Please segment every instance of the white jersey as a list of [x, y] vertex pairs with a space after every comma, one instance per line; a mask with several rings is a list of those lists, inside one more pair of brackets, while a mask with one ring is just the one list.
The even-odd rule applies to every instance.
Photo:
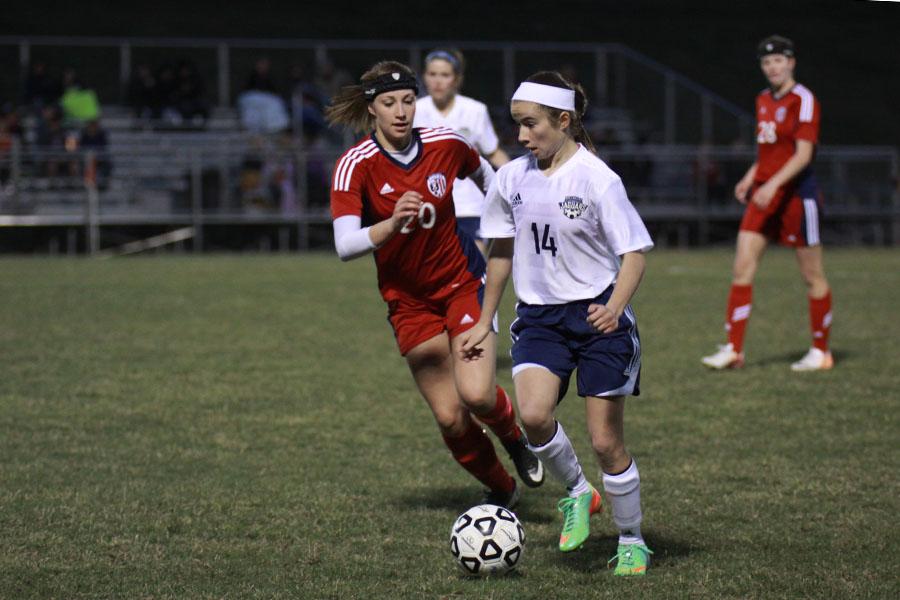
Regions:
[[[429, 95], [417, 100], [414, 127], [448, 127], [462, 134], [483, 155], [489, 155], [496, 151], [499, 142], [490, 120], [488, 111], [485, 104], [471, 98], [457, 94], [451, 109], [446, 116], [440, 113]], [[453, 194], [456, 215], [461, 217], [480, 216], [483, 208], [484, 195], [474, 182], [467, 178], [458, 180], [454, 183]]]
[[513, 281], [518, 299], [529, 304], [562, 304], [596, 297], [615, 281], [620, 267], [619, 256], [632, 251], [647, 251], [654, 245], [643, 222], [627, 196], [621, 178], [596, 156], [581, 145], [577, 152], [562, 166], [548, 177], [541, 172], [533, 155], [523, 156], [499, 168], [488, 192], [481, 221], [481, 231], [484, 238], [514, 238]]

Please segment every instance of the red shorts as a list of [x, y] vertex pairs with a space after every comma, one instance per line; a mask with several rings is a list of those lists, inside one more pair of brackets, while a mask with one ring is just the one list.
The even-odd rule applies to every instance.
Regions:
[[[757, 232], [782, 245], [793, 247], [815, 246], [820, 244], [819, 227], [820, 201], [817, 193], [801, 194], [794, 188], [780, 188], [766, 208], [762, 209], [752, 202], [748, 201], [739, 229], [743, 231]], [[749, 199], [758, 186], [754, 184], [748, 195]]]
[[483, 286], [480, 280], [472, 280], [454, 289], [444, 297], [424, 299], [406, 295], [388, 301], [389, 312], [388, 319], [394, 330], [401, 355], [405, 355], [416, 346], [446, 331], [453, 338], [473, 327], [481, 317], [481, 302], [483, 295]]

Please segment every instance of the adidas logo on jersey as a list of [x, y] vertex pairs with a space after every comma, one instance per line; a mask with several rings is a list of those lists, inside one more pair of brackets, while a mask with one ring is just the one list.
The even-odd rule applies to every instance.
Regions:
[[511, 209], [521, 205], [522, 201], [521, 197], [519, 193], [515, 193], [510, 202]]
[[391, 193], [395, 191], [393, 187], [388, 183], [386, 182], [381, 189], [380, 192], [381, 195], [385, 195]]
[[467, 313], [466, 313], [459, 323], [462, 325], [467, 324], [475, 322], [473, 318]]

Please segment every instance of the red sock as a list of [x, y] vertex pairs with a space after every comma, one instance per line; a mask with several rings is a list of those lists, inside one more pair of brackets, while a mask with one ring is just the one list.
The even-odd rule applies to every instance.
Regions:
[[728, 332], [728, 341], [732, 344], [734, 351], [738, 353], [742, 352], [743, 345], [746, 326], [751, 312], [752, 289], [752, 285], [742, 285], [732, 284], [729, 295], [728, 300], [726, 320], [726, 329]]
[[824, 297], [817, 299], [810, 297], [809, 302], [810, 320], [814, 347], [824, 351], [828, 351], [828, 341], [832, 319], [831, 304], [831, 293], [830, 289]]
[[502, 387], [498, 385], [496, 387], [496, 403], [493, 409], [489, 412], [483, 415], [476, 415], [477, 418], [491, 429], [498, 437], [502, 442], [509, 442], [518, 440], [521, 434], [515, 420], [515, 415], [511, 401], [508, 395]]
[[471, 422], [469, 428], [461, 437], [453, 437], [443, 436], [444, 441], [457, 462], [477, 479], [493, 491], [508, 493], [514, 488], [515, 483], [498, 459], [491, 442], [480, 426]]

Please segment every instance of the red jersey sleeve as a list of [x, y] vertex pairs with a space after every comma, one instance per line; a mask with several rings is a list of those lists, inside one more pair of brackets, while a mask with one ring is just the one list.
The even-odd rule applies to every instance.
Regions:
[[818, 142], [821, 109], [818, 101], [810, 92], [808, 102], [805, 98], [800, 104], [800, 112], [794, 137], [798, 140], [805, 140], [815, 144]]
[[332, 219], [336, 219], [343, 216], [362, 216], [363, 208], [363, 185], [365, 169], [356, 158], [352, 151], [348, 151], [335, 164], [331, 187], [330, 200]]
[[479, 169], [481, 165], [480, 156], [476, 149], [471, 145], [466, 142], [458, 142], [460, 160], [462, 165], [459, 172], [458, 177], [463, 178], [467, 177]]

